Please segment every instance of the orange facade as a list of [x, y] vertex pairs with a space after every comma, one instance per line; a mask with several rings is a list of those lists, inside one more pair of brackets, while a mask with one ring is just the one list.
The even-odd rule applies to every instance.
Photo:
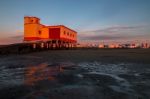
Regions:
[[40, 24], [40, 19], [36, 17], [31, 17], [27, 16], [25, 17], [24, 18], [24, 41], [28, 41], [43, 40], [60, 40], [65, 42], [76, 43], [77, 41], [77, 32], [63, 25], [51, 26], [47, 26]]

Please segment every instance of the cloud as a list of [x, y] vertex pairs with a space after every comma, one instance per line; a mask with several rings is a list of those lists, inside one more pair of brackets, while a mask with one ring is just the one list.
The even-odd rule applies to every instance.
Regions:
[[123, 38], [118, 36], [114, 36], [102, 35], [98, 35], [96, 36], [91, 36], [83, 37], [80, 39], [85, 40], [110, 40], [121, 39]]
[[143, 28], [143, 26], [111, 26], [113, 27], [109, 27], [102, 29], [95, 30], [89, 31], [85, 31], [80, 33], [88, 32], [95, 33], [116, 33], [122, 31], [128, 31], [135, 30], [139, 28]]
[[107, 28], [101, 29], [90, 31], [84, 31], [79, 33], [79, 39], [80, 41], [87, 40], [118, 40], [127, 39], [131, 39], [136, 37], [145, 36], [144, 34], [140, 33], [139, 32], [140, 29], [143, 29], [144, 26], [111, 26], [113, 27], [109, 27]]
[[16, 35], [18, 36], [13, 36], [5, 38], [0, 38], [0, 45], [4, 45], [16, 43], [21, 43], [23, 39], [23, 35]]
[[23, 39], [23, 35], [19, 35], [10, 37], [8, 38], [19, 39]]
[[113, 26], [115, 27], [110, 27], [103, 29], [92, 31], [98, 33], [98, 32], [101, 33], [101, 32], [110, 33], [119, 32], [125, 30], [131, 30], [139, 28], [137, 25], [137, 27], [129, 26]]

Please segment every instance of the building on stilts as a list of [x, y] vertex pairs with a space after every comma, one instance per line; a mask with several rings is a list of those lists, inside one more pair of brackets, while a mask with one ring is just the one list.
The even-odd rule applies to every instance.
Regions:
[[66, 48], [72, 48], [76, 47], [77, 39], [77, 32], [63, 25], [49, 26], [44, 25], [40, 23], [40, 19], [36, 17], [26, 16], [24, 18], [24, 42], [31, 44], [32, 44], [32, 48], [35, 49], [39, 48], [42, 49], [54, 49], [59, 48], [57, 49]]

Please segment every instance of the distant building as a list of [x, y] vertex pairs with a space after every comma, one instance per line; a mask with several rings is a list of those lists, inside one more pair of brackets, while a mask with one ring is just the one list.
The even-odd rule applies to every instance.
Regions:
[[130, 48], [136, 48], [136, 44], [132, 43], [131, 45], [130, 43]]
[[105, 48], [105, 45], [103, 44], [99, 44], [99, 46], [97, 47], [101, 48]]
[[150, 45], [147, 43], [142, 43], [142, 48], [150, 48]]
[[78, 43], [76, 46], [78, 48], [85, 47], [83, 45]]
[[110, 44], [109, 43], [108, 48], [119, 48], [120, 47], [119, 44]]

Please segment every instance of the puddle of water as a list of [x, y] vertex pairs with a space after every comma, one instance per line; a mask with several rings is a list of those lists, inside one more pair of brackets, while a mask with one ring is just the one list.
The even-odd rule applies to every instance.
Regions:
[[59, 65], [55, 66], [50, 65], [52, 66], [48, 65], [50, 64], [45, 63], [41, 64], [37, 66], [30, 66], [26, 68], [25, 73], [25, 81], [24, 81], [26, 85], [35, 85], [33, 84], [40, 82], [38, 81], [49, 80], [55, 80], [55, 76], [59, 74], [59, 73], [64, 71], [63, 70], [61, 67], [63, 66]]
[[21, 68], [19, 66], [15, 67], [11, 67], [11, 68], [5, 66], [1, 66], [0, 69], [1, 70], [0, 75], [0, 89], [5, 88], [3, 87], [8, 87], [22, 85], [33, 85], [41, 81], [46, 80], [55, 80], [55, 75], [56, 77], [59, 73], [63, 72], [65, 67], [69, 66], [69, 64], [53, 64], [43, 63], [38, 65], [32, 66], [25, 66]]

